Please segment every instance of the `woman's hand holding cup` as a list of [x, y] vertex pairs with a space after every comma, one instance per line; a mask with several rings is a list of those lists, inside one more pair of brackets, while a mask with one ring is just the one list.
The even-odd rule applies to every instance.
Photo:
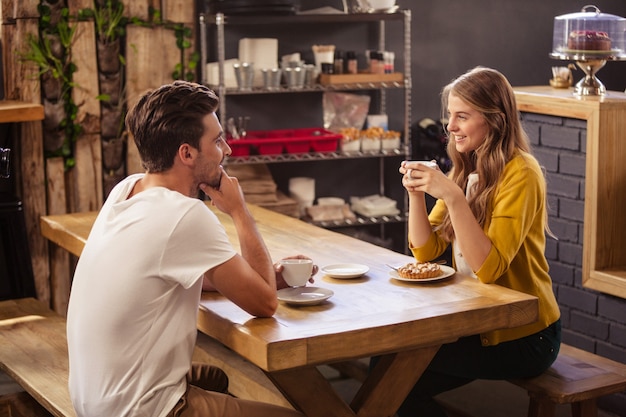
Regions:
[[[399, 171], [403, 176], [402, 183], [408, 192], [418, 192], [416, 185], [420, 184], [416, 180], [421, 180], [426, 171], [434, 170], [438, 170], [438, 164], [434, 161], [415, 161], [409, 160], [402, 162]], [[413, 175], [414, 171], [421, 171]]]

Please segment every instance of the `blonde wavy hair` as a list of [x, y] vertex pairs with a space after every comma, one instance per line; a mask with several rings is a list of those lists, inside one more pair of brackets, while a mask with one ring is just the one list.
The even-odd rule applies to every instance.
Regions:
[[[442, 89], [442, 112], [447, 118], [448, 98], [451, 93], [460, 98], [474, 109], [482, 114], [488, 126], [488, 132], [483, 143], [475, 150], [468, 153], [460, 153], [455, 149], [454, 134], [448, 132], [449, 137], [447, 152], [452, 162], [452, 168], [448, 175], [462, 190], [466, 189], [469, 174], [476, 172], [479, 179], [468, 202], [471, 210], [481, 226], [485, 224], [491, 200], [506, 164], [521, 151], [530, 153], [529, 139], [522, 126], [513, 90], [505, 76], [496, 70], [483, 67], [475, 67], [456, 79]], [[453, 240], [454, 232], [449, 214], [447, 212], [442, 223], [438, 228], [442, 236], [449, 241]]]

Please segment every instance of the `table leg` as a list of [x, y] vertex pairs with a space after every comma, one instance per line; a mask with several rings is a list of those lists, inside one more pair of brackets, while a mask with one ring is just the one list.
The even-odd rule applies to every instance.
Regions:
[[[295, 408], [301, 411], [308, 417], [327, 417], [331, 415], [334, 417], [354, 417], [355, 414], [340, 396], [335, 391], [329, 382], [315, 366], [267, 373], [268, 376]], [[332, 413], [328, 414], [331, 409]]]
[[382, 356], [352, 401], [351, 407], [359, 417], [393, 416], [428, 365], [438, 350], [440, 345], [389, 354]]
[[440, 346], [433, 346], [395, 353], [382, 355], [376, 366], [369, 375], [357, 393], [350, 406], [343, 401], [324, 377], [315, 366], [268, 373], [269, 377], [293, 405], [308, 417], [327, 417], [331, 409], [333, 417], [370, 417], [393, 416], [409, 392], [426, 368], [438, 350]]

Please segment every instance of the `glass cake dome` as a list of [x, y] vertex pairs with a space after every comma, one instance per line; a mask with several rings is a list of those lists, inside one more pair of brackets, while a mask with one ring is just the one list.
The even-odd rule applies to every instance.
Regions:
[[602, 57], [607, 59], [616, 58], [626, 58], [626, 18], [610, 14], [602, 13], [596, 6], [588, 5], [583, 7], [581, 12], [562, 15], [554, 18], [553, 41], [553, 50], [551, 55], [556, 58], [566, 58], [581, 59]]
[[554, 18], [553, 40], [553, 49], [549, 56], [555, 59], [575, 61], [577, 66], [585, 73], [585, 77], [576, 84], [574, 94], [578, 96], [587, 96], [602, 95], [606, 94], [606, 89], [595, 74], [609, 61], [619, 61], [626, 60], [626, 18], [610, 14], [601, 13], [597, 6], [587, 5], [582, 8], [581, 12], [558, 16]]

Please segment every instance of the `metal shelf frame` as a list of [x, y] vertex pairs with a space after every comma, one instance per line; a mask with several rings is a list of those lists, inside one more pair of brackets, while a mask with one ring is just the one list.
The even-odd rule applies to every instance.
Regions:
[[398, 149], [385, 151], [333, 152], [290, 153], [277, 154], [228, 157], [226, 161], [226, 165], [244, 164], [267, 163], [296, 162], [303, 161], [331, 160], [346, 159], [379, 158], [384, 157], [405, 156], [402, 150]]
[[311, 221], [305, 218], [304, 220], [309, 222], [312, 224], [325, 228], [336, 228], [371, 225], [380, 225], [392, 223], [402, 223], [406, 222], [406, 215], [394, 215], [392, 216], [366, 217], [360, 216], [353, 220], [348, 219], [344, 220], [323, 221], [317, 222]]
[[[220, 98], [219, 112], [221, 120], [227, 120], [227, 96], [263, 94], [301, 94], [322, 93], [328, 91], [350, 91], [371, 90], [378, 91], [380, 95], [379, 113], [386, 113], [386, 90], [395, 89], [404, 89], [404, 109], [403, 138], [401, 149], [393, 151], [371, 152], [357, 152], [347, 153], [339, 152], [269, 155], [254, 155], [243, 157], [230, 157], [225, 163], [230, 164], [273, 163], [361, 158], [379, 158], [379, 193], [386, 196], [384, 183], [385, 161], [389, 156], [404, 156], [408, 158], [411, 154], [410, 146], [411, 96], [412, 87], [411, 70], [411, 10], [398, 10], [392, 13], [363, 13], [322, 15], [318, 14], [308, 14], [265, 16], [232, 16], [221, 13], [213, 14], [200, 14], [199, 18], [201, 59], [201, 79], [203, 84], [207, 85], [208, 37], [207, 25], [215, 26], [215, 39], [213, 39], [218, 62], [218, 85], [210, 85], [217, 93]], [[224, 72], [225, 52], [225, 25], [251, 26], [258, 25], [313, 25], [323, 23], [341, 23], [350, 24], [377, 23], [378, 50], [386, 50], [386, 26], [388, 22], [401, 22], [403, 26], [403, 46], [404, 78], [403, 82], [386, 82], [325, 85], [317, 84], [313, 86], [295, 89], [282, 86], [277, 90], [270, 90], [263, 88], [255, 88], [245, 91], [225, 87]], [[324, 222], [317, 224], [326, 228], [375, 224], [381, 224], [381, 235], [385, 236], [384, 223], [406, 222], [405, 214], [397, 216], [385, 216], [377, 218], [369, 218], [359, 217], [356, 221], [344, 222]], [[408, 198], [405, 194], [402, 213], [406, 212], [408, 205]]]

